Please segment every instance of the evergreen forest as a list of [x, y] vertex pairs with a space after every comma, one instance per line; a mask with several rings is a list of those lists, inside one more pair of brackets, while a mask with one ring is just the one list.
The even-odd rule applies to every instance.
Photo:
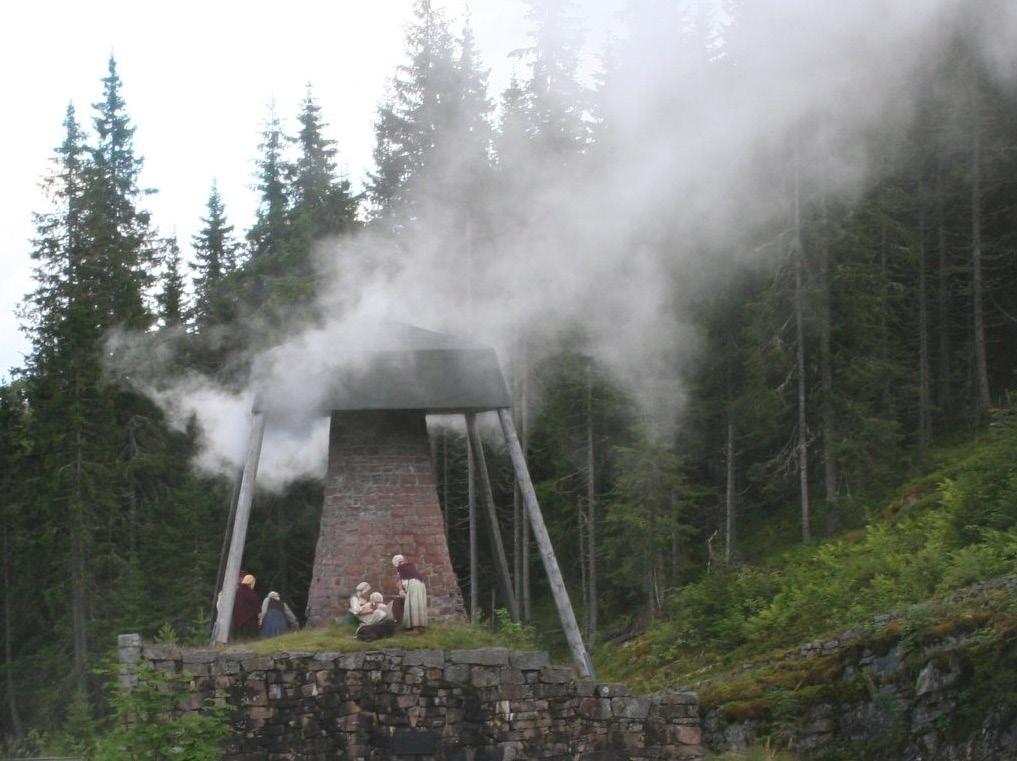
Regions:
[[[494, 290], [504, 272], [588, 286], [581, 308], [529, 307], [496, 339], [538, 496], [586, 640], [600, 667], [622, 678], [668, 685], [678, 660], [706, 668], [718, 653], [790, 645], [878, 612], [1017, 571], [1017, 76], [983, 54], [985, 34], [1007, 5], [994, 0], [966, 5], [926, 50], [900, 54], [902, 72], [886, 72], [888, 96], [861, 119], [851, 85], [781, 114], [784, 119], [729, 162], [726, 176], [747, 178], [720, 213], [686, 169], [658, 155], [701, 116], [695, 93], [723, 91], [763, 62], [751, 32], [758, 9], [751, 2], [676, 3], [666, 24], [638, 24], [588, 70], [582, 50], [581, 3], [529, 0], [530, 46], [517, 52], [510, 87], [494, 93], [469, 19], [417, 0], [400, 67], [376, 112], [373, 164], [362, 184], [344, 174], [341, 139], [333, 137], [311, 85], [302, 101], [268, 112], [250, 158], [259, 202], [254, 219], [237, 219], [211, 177], [199, 232], [188, 242], [163, 234], [176, 221], [153, 218], [130, 110], [116, 58], [97, 68], [95, 103], [68, 109], [44, 184], [49, 204], [34, 215], [33, 282], [19, 315], [32, 349], [0, 388], [0, 531], [2, 535], [0, 748], [84, 750], [109, 708], [103, 670], [121, 633], [140, 632], [147, 640], [208, 643], [226, 521], [238, 487], [236, 470], [191, 466], [210, 442], [198, 414], [183, 420], [165, 405], [160, 384], [198, 377], [240, 396], [257, 355], [355, 305], [365, 282], [388, 282], [426, 244], [425, 266], [440, 269], [442, 289], [422, 327], [469, 334], [471, 326], [428, 322], [446, 303], [512, 311]], [[303, 475], [256, 494], [244, 565], [303, 614], [323, 499], [321, 478]], [[452, 560], [475, 621], [491, 627], [506, 623], [491, 554], [482, 546], [477, 574], [470, 576], [466, 439], [462, 428], [435, 420], [429, 427]], [[488, 459], [520, 617], [544, 646], [564, 652], [560, 627], [504, 448], [490, 436]], [[654, 296], [634, 294], [632, 313], [652, 312], [629, 336], [630, 318], [612, 295], [652, 260]], [[604, 348], [605, 325], [616, 326], [638, 367]], [[645, 125], [616, 106], [645, 102], [657, 132], [632, 139]], [[757, 115], [731, 106], [718, 133]], [[609, 263], [560, 251], [613, 248]], [[569, 217], [576, 195], [600, 216]], [[794, 98], [793, 85], [775, 83], [772, 97]], [[632, 70], [681, 70], [680, 80]]]

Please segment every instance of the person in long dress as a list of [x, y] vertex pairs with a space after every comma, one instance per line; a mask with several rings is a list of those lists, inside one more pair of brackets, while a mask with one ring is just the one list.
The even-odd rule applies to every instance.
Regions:
[[236, 639], [250, 639], [256, 637], [258, 633], [258, 617], [261, 606], [261, 601], [254, 589], [257, 580], [252, 574], [246, 574], [238, 586], [234, 604], [232, 622]]
[[399, 593], [404, 602], [401, 623], [406, 630], [421, 629], [428, 625], [428, 616], [426, 587], [422, 577], [415, 565], [406, 561], [404, 555], [398, 554], [392, 558], [392, 564], [396, 568], [399, 587]]
[[263, 638], [275, 636], [286, 633], [290, 629], [299, 629], [299, 622], [295, 615], [288, 605], [282, 601], [277, 591], [270, 591], [262, 603], [260, 614], [258, 618], [261, 636]]

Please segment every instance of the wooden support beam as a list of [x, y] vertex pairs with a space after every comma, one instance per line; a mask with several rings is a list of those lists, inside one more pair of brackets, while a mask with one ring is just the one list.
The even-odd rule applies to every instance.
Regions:
[[548, 578], [558, 612], [575, 665], [580, 675], [585, 678], [595, 678], [594, 666], [582, 638], [542, 515], [515, 428], [510, 409], [500, 408], [498, 413], [502, 428], [530, 522]]
[[479, 573], [477, 539], [476, 482], [474, 456], [468, 443], [467, 447], [468, 479], [468, 508], [469, 530], [469, 557], [470, 579], [470, 619], [472, 624], [479, 624], [480, 618], [478, 577]]
[[231, 538], [228, 558], [223, 578], [218, 615], [213, 636], [213, 643], [227, 644], [229, 638], [234, 606], [251, 507], [253, 500], [256, 477], [264, 434], [265, 422], [264, 413], [255, 413], [253, 418], [247, 453], [238, 498], [236, 515]]
[[[213, 593], [211, 610], [215, 611], [224, 576], [225, 567], [234, 524], [240, 485], [243, 473], [243, 469], [238, 469], [234, 478], [228, 505], [228, 516], [220, 551], [220, 558]], [[215, 623], [213, 617], [213, 637]]]
[[474, 458], [476, 475], [486, 510], [487, 521], [492, 547], [494, 553], [499, 590], [514, 623], [519, 621], [519, 610], [510, 574], [494, 500], [491, 483], [481, 440], [477, 430], [475, 413], [466, 413], [467, 436]]

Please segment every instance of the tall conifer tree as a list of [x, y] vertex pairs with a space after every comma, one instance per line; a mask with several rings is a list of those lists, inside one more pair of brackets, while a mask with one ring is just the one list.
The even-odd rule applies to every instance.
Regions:
[[202, 219], [203, 228], [191, 239], [196, 258], [192, 266], [195, 273], [194, 282], [194, 315], [199, 328], [228, 321], [233, 315], [225, 285], [225, 279], [236, 270], [238, 245], [233, 236], [233, 226], [228, 223], [224, 204], [215, 182], [213, 182], [207, 202], [207, 216]]

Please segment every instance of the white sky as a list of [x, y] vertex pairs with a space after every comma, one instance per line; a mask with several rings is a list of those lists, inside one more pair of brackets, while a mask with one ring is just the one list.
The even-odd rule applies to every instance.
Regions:
[[[6, 147], [0, 182], [0, 378], [22, 363], [28, 347], [14, 312], [32, 285], [29, 253], [33, 212], [47, 209], [38, 185], [63, 134], [61, 125], [68, 101], [74, 102], [81, 124], [91, 126], [91, 104], [99, 99], [109, 53], [115, 53], [128, 111], [135, 125], [135, 149], [145, 160], [142, 184], [159, 190], [146, 201], [160, 234], [176, 233], [186, 256], [190, 254], [190, 239], [200, 226], [211, 181], [216, 177], [231, 221], [239, 233], [251, 224], [257, 198], [251, 187], [260, 129], [273, 99], [287, 130], [292, 124], [307, 82], [311, 82], [332, 136], [338, 143], [341, 163], [358, 190], [370, 166], [375, 112], [395, 67], [403, 61], [404, 28], [412, 16], [412, 0], [352, 0], [269, 2], [262, 0], [178, 0], [172, 4], [122, 0], [39, 0], [8, 4], [0, 31], [0, 85], [6, 113], [0, 124], [0, 143]], [[491, 95], [497, 97], [517, 64], [508, 53], [527, 44], [525, 10], [517, 0], [470, 0], [469, 6], [484, 64], [491, 68]], [[614, 15], [603, 7], [586, 21], [591, 47], [596, 47]], [[440, 1], [458, 31], [466, 0]], [[591, 3], [576, 4], [587, 14]]]

